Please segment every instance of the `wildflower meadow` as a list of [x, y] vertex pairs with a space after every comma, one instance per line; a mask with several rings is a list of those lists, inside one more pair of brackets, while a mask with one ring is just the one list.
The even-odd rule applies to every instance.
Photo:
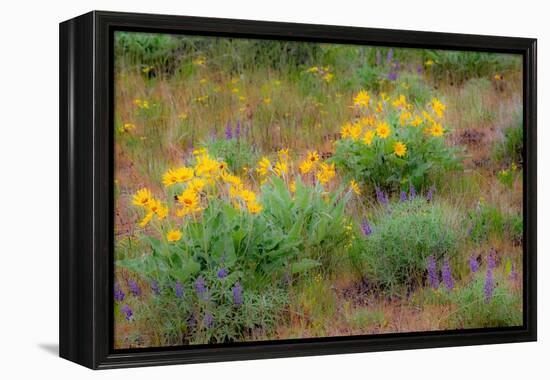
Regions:
[[480, 328], [522, 325], [523, 239], [523, 187], [522, 56], [491, 53], [415, 49], [123, 32], [115, 32], [114, 193], [114, 344], [117, 349]]

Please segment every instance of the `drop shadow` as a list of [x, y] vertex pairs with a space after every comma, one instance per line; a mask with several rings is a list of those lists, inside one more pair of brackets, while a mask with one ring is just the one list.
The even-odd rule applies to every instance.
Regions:
[[47, 352], [53, 355], [58, 356], [59, 356], [59, 344], [57, 343], [40, 343], [39, 342], [38, 347]]

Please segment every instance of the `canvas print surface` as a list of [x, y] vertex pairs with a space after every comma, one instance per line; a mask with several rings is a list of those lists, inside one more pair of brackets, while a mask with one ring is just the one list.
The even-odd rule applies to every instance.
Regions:
[[114, 349], [139, 348], [501, 327], [522, 326], [523, 192], [522, 58], [518, 55], [473, 52], [124, 32], [116, 32], [114, 51], [114, 287], [113, 291]]

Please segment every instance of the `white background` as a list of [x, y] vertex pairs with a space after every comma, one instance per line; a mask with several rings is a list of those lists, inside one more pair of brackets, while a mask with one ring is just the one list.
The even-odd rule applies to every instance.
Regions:
[[[92, 378], [143, 379], [147, 378], [186, 379], [278, 379], [389, 378], [494, 379], [547, 378], [550, 374], [550, 356], [548, 304], [549, 285], [546, 253], [550, 245], [546, 216], [550, 213], [549, 186], [550, 157], [546, 125], [548, 121], [549, 59], [550, 30], [545, 1], [484, 1], [456, 0], [447, 2], [410, 0], [356, 1], [339, 0], [330, 2], [287, 0], [246, 2], [238, 0], [194, 1], [133, 0], [129, 1], [75, 0], [68, 2], [5, 0], [0, 11], [0, 221], [1, 225], [0, 264], [0, 379], [35, 378], [85, 379]], [[539, 39], [538, 123], [539, 263], [539, 343], [530, 343], [300, 358], [118, 370], [94, 372], [57, 357], [58, 319], [58, 22], [95, 9], [173, 14], [419, 30], [534, 37]]]

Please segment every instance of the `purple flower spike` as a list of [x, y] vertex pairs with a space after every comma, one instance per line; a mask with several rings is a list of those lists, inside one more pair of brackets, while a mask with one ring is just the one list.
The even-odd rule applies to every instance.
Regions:
[[387, 78], [388, 80], [393, 81], [397, 80], [398, 76], [398, 73], [393, 71], [392, 71], [388, 73]]
[[485, 303], [489, 303], [491, 301], [493, 293], [493, 285], [494, 287], [493, 278], [493, 272], [491, 268], [487, 268], [486, 276], [484, 288], [484, 297]]
[[160, 288], [158, 282], [155, 280], [154, 279], [151, 283], [151, 289], [153, 293], [153, 294], [158, 295], [160, 294]]
[[387, 55], [386, 60], [387, 63], [391, 63], [391, 62], [393, 59], [393, 50], [391, 47], [388, 51]]
[[418, 63], [417, 68], [416, 70], [418, 75], [422, 74], [423, 72], [423, 67], [420, 63], [419, 65]]
[[428, 277], [429, 283], [432, 288], [437, 289], [439, 286], [439, 278], [437, 270], [437, 265], [434, 254], [428, 257], [428, 263], [427, 267], [428, 271]]
[[475, 253], [471, 255], [469, 259], [469, 265], [472, 273], [475, 273], [479, 269], [479, 265], [477, 261], [477, 259]]
[[182, 283], [179, 281], [177, 281], [175, 285], [175, 293], [176, 297], [180, 299], [184, 298], [184, 289]]
[[495, 252], [494, 248], [491, 248], [489, 255], [487, 259], [487, 267], [492, 270], [492, 269], [496, 268], [496, 260], [495, 262], [496, 250]]
[[382, 64], [382, 56], [380, 50], [377, 49], [376, 52], [376, 65], [379, 66]]
[[241, 124], [240, 120], [238, 120], [235, 128], [235, 138], [238, 139], [240, 138], [241, 132]]
[[415, 198], [417, 194], [413, 183], [411, 182], [410, 181], [409, 192], [409, 199], [411, 199], [411, 200]]
[[401, 65], [399, 61], [395, 61], [394, 67], [396, 71], [399, 71], [401, 69]]
[[233, 137], [232, 130], [232, 126], [230, 121], [228, 121], [226, 125], [225, 132], [225, 139], [227, 140], [231, 140]]
[[518, 278], [518, 272], [517, 272], [515, 264], [512, 264], [512, 266], [510, 274], [510, 280], [512, 281], [516, 281]]
[[133, 319], [133, 312], [129, 305], [127, 304], [126, 304], [122, 306], [121, 311], [121, 312], [125, 314], [125, 317], [127, 321], [129, 321]]
[[453, 280], [449, 261], [445, 258], [444, 263], [442, 269], [442, 278], [446, 288], [451, 291], [454, 287], [454, 280]]
[[228, 270], [225, 268], [220, 268], [217, 273], [217, 277], [220, 279], [226, 278], [228, 274]]
[[203, 323], [206, 328], [210, 328], [212, 326], [213, 322], [213, 317], [211, 313], [207, 312], [206, 312], [203, 318]]
[[128, 284], [130, 291], [135, 297], [139, 297], [141, 294], [141, 290], [139, 286], [136, 281], [130, 279], [129, 281], [128, 279]]
[[234, 304], [237, 306], [239, 306], [243, 304], [243, 289], [240, 283], [237, 283], [233, 286], [232, 291]]
[[119, 284], [117, 282], [114, 287], [114, 297], [115, 301], [123, 301], [125, 297], [125, 293], [124, 292], [121, 288]]
[[379, 187], [377, 187], [375, 188], [376, 192], [376, 196], [379, 203], [385, 206], [389, 205], [388, 204], [388, 200], [385, 194], [381, 191]]
[[195, 282], [195, 287], [197, 294], [201, 295], [205, 294], [207, 290], [204, 278], [201, 276], [199, 276]]
[[364, 219], [361, 224], [361, 228], [364, 236], [368, 236], [372, 234], [372, 229], [367, 219]]
[[434, 187], [432, 185], [428, 191], [427, 195], [426, 193], [426, 198], [428, 202], [432, 202], [433, 198], [434, 191]]
[[401, 191], [400, 194], [400, 200], [401, 202], [405, 202], [407, 199], [407, 193], [405, 191]]

